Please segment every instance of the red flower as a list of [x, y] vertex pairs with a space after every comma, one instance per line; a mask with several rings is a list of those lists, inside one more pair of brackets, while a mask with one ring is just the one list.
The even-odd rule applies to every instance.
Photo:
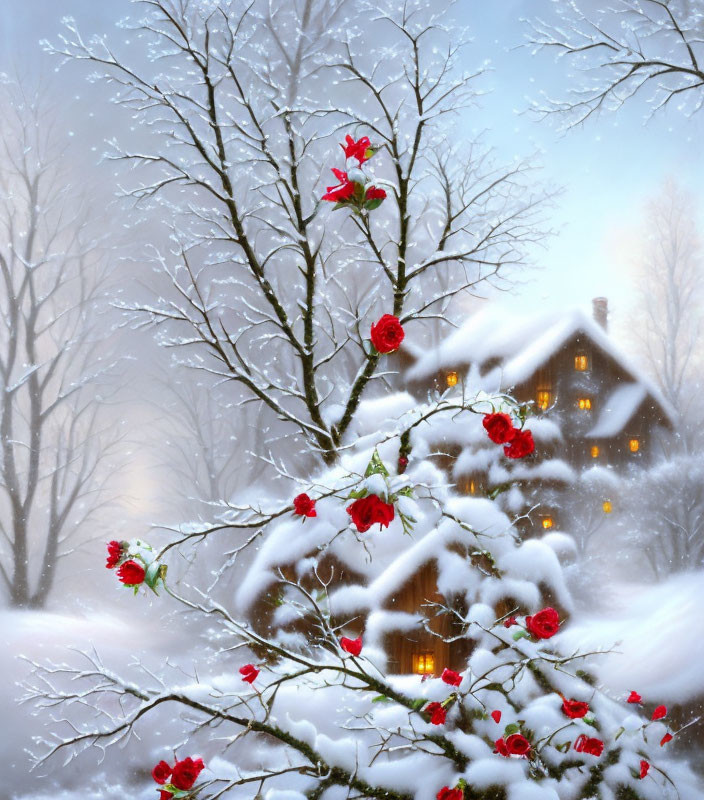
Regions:
[[637, 703], [641, 703], [642, 699], [641, 695], [634, 691], [631, 691], [629, 696], [626, 702], [632, 704]]
[[495, 710], [491, 712], [491, 716], [494, 721], [498, 724], [499, 724], [502, 716], [502, 712], [499, 710]]
[[535, 447], [531, 431], [524, 428], [524, 430], [517, 430], [510, 443], [504, 446], [504, 453], [506, 457], [514, 459], [522, 458], [530, 454], [534, 451]]
[[506, 743], [503, 738], [501, 738], [495, 741], [495, 748], [494, 752], [506, 757], [510, 756]]
[[457, 787], [451, 788], [445, 786], [438, 792], [436, 796], [437, 800], [463, 800], [463, 790]]
[[159, 800], [169, 800], [173, 797], [172, 793], [165, 790], [160, 790], [160, 796]]
[[446, 683], [453, 686], [459, 686], [462, 681], [462, 676], [457, 672], [447, 668], [445, 668], [441, 675], [441, 680]]
[[525, 756], [531, 751], [531, 743], [522, 735], [517, 733], [509, 736], [505, 741], [506, 749], [508, 750], [509, 754]]
[[306, 493], [301, 493], [295, 497], [293, 501], [294, 509], [294, 514], [306, 517], [316, 517], [317, 513], [315, 509], [315, 500], [311, 499]]
[[354, 656], [359, 656], [362, 649], [362, 638], [351, 639], [343, 636], [340, 640], [340, 645], [343, 650]]
[[113, 540], [108, 543], [107, 547], [108, 555], [106, 563], [106, 568], [111, 569], [115, 568], [119, 562], [122, 552], [122, 545], [120, 541]]
[[338, 202], [348, 199], [355, 193], [355, 184], [349, 180], [346, 172], [333, 168], [332, 170], [339, 182], [337, 185], [327, 187], [327, 192], [323, 195], [322, 199], [327, 201]]
[[503, 621], [503, 625], [505, 628], [509, 628], [513, 626], [518, 624], [518, 623], [515, 617], [512, 616], [507, 618], [507, 619]]
[[661, 748], [662, 747], [673, 739], [673, 737], [669, 732], [665, 734], [660, 743]]
[[430, 716], [430, 722], [435, 725], [443, 725], [446, 721], [446, 709], [438, 702], [430, 702], [423, 711]]
[[117, 570], [117, 574], [119, 581], [126, 585], [131, 586], [139, 585], [144, 581], [145, 575], [145, 571], [143, 567], [134, 560], [128, 560], [121, 565]]
[[387, 193], [384, 189], [373, 186], [369, 186], [366, 191], [365, 200], [383, 200], [387, 197]]
[[168, 763], [162, 760], [154, 767], [151, 774], [155, 782], [161, 785], [165, 784], [172, 772], [172, 769]]
[[659, 705], [653, 712], [652, 717], [651, 715], [651, 720], [657, 720], [661, 719], [666, 716], [667, 712], [667, 708], [663, 705]]
[[575, 742], [573, 747], [576, 752], [583, 752], [595, 756], [601, 756], [604, 746], [604, 742], [596, 738], [588, 737], [582, 733]]
[[340, 145], [344, 152], [346, 158], [356, 158], [360, 165], [367, 161], [373, 154], [373, 152], [367, 154], [371, 145], [369, 138], [365, 136], [356, 141], [348, 133], [345, 138], [345, 144]]
[[194, 760], [189, 757], [181, 761], [177, 761], [173, 769], [171, 780], [172, 785], [177, 789], [186, 790], [191, 789], [205, 765], [201, 759]]
[[247, 664], [240, 668], [239, 671], [242, 676], [243, 681], [251, 684], [255, 681], [257, 677], [260, 672], [260, 670], [255, 667], [251, 664]]
[[491, 441], [497, 444], [504, 444], [512, 441], [518, 431], [514, 427], [510, 415], [503, 413], [493, 413], [484, 415], [483, 425]]
[[384, 527], [388, 527], [389, 523], [394, 519], [395, 512], [393, 504], [385, 503], [375, 494], [371, 494], [356, 500], [346, 509], [356, 527], [359, 532], [366, 532], [373, 525], [377, 523]]
[[535, 637], [541, 639], [548, 639], [555, 635], [559, 629], [559, 616], [557, 611], [551, 607], [547, 607], [533, 616], [527, 616], [525, 622], [526, 629]]
[[399, 474], [402, 474], [408, 466], [408, 458], [404, 456], [400, 456], [398, 459], [397, 467]]
[[397, 351], [405, 337], [404, 331], [397, 317], [389, 314], [385, 314], [379, 319], [377, 323], [371, 326], [371, 332], [370, 336], [372, 344], [379, 353], [385, 354]]
[[583, 718], [590, 711], [588, 703], [578, 701], [571, 699], [563, 698], [562, 710], [571, 719]]
[[645, 778], [650, 768], [650, 764], [645, 760], [640, 760], [640, 779]]

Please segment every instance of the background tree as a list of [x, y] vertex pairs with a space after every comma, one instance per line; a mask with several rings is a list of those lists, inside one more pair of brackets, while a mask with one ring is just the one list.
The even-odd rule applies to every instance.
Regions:
[[109, 360], [101, 358], [99, 345], [105, 334], [105, 324], [96, 311], [107, 269], [104, 246], [90, 225], [87, 210], [70, 181], [65, 148], [60, 143], [54, 113], [41, 93], [31, 94], [9, 84], [5, 93], [5, 112], [0, 130], [0, 225], [3, 233], [0, 247], [0, 430], [3, 446], [0, 475], [0, 576], [12, 606], [43, 607], [54, 582], [59, 560], [75, 544], [77, 534], [106, 499], [101, 491], [105, 477], [100, 467], [116, 438], [104, 430], [96, 395], [103, 390], [101, 379], [109, 368]]

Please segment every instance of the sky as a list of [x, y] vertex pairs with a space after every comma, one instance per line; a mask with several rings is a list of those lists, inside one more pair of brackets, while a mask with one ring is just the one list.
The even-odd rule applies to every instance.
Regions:
[[[490, 61], [490, 69], [482, 80], [483, 95], [478, 108], [467, 112], [467, 130], [483, 135], [505, 160], [536, 154], [541, 167], [535, 179], [563, 189], [551, 213], [550, 224], [555, 233], [533, 257], [539, 267], [508, 302], [517, 306], [541, 304], [553, 307], [577, 304], [589, 307], [593, 296], [608, 296], [614, 322], [623, 322], [633, 303], [634, 264], [646, 201], [656, 196], [666, 177], [673, 177], [700, 199], [704, 182], [704, 150], [696, 145], [704, 133], [704, 115], [688, 119], [675, 111], [647, 120], [646, 98], [627, 104], [616, 114], [606, 114], [564, 134], [553, 124], [527, 112], [531, 100], [538, 99], [541, 91], [564, 97], [569, 82], [564, 61], [557, 65], [550, 54], [532, 54], [530, 48], [521, 46], [527, 30], [522, 18], [531, 15], [549, 17], [553, 13], [551, 0], [459, 0], [455, 12], [474, 38], [464, 57], [467, 70]], [[4, 12], [0, 21], [0, 69], [52, 73], [57, 61], [43, 52], [38, 42], [43, 38], [55, 39], [64, 16], [74, 16], [85, 32], [108, 32], [131, 8], [130, 0], [3, 0]], [[79, 71], [71, 67], [59, 74], [66, 91], [67, 108], [78, 126], [88, 129], [97, 159], [101, 148], [95, 144], [110, 134], [111, 113], [103, 97], [84, 82]]]

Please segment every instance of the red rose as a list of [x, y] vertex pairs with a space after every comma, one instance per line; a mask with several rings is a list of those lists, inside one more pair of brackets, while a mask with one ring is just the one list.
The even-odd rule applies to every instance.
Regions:
[[530, 454], [534, 451], [535, 447], [531, 431], [524, 428], [524, 430], [517, 430], [513, 438], [510, 443], [504, 446], [504, 453], [506, 457], [514, 459], [522, 458]]
[[121, 565], [117, 570], [117, 574], [119, 581], [126, 585], [131, 586], [139, 585], [144, 581], [145, 575], [145, 571], [143, 567], [134, 560], [128, 560]]
[[445, 786], [438, 792], [436, 796], [437, 800], [463, 800], [463, 790], [457, 787], [451, 788]]
[[189, 757], [181, 761], [177, 761], [173, 769], [171, 780], [172, 785], [177, 789], [186, 790], [191, 789], [205, 765], [201, 759], [194, 760]]
[[348, 179], [347, 173], [333, 167], [332, 170], [339, 182], [337, 185], [327, 187], [327, 192], [323, 195], [322, 199], [327, 201], [338, 202], [348, 199], [355, 193], [355, 184]]
[[509, 736], [505, 741], [506, 748], [510, 754], [525, 756], [531, 751], [531, 744], [525, 737], [517, 733]]
[[343, 636], [340, 640], [340, 645], [343, 650], [354, 656], [359, 656], [362, 649], [362, 638], [351, 639]]
[[559, 626], [559, 616], [557, 611], [551, 607], [547, 607], [534, 615], [526, 617], [525, 624], [527, 631], [537, 638], [542, 639], [547, 639], [552, 637], [558, 632]]
[[660, 743], [661, 748], [662, 747], [673, 739], [673, 737], [670, 733], [666, 733], [662, 739]]
[[161, 785], [165, 784], [172, 772], [172, 769], [167, 762], [162, 760], [154, 767], [151, 774], [155, 782]]
[[251, 664], [247, 664], [240, 668], [239, 671], [242, 676], [242, 680], [248, 683], [252, 684], [259, 674], [260, 670], [255, 667]]
[[160, 796], [159, 800], [169, 800], [173, 797], [172, 793], [165, 790], [160, 790]]
[[301, 493], [295, 497], [293, 501], [294, 509], [294, 514], [306, 517], [316, 517], [317, 513], [315, 509], [315, 500], [311, 499], [307, 494]]
[[378, 352], [384, 354], [392, 352], [399, 348], [405, 336], [404, 331], [397, 317], [389, 314], [385, 314], [379, 319], [377, 323], [371, 326], [371, 340], [373, 345]]
[[650, 768], [650, 764], [645, 760], [640, 760], [640, 779], [645, 778]]
[[518, 431], [514, 427], [510, 415], [503, 413], [493, 413], [484, 415], [483, 425], [491, 441], [497, 444], [504, 444], [512, 441]]
[[106, 563], [106, 568], [111, 569], [115, 568], [119, 562], [122, 552], [122, 545], [120, 541], [113, 540], [108, 543], [107, 547], [108, 555]]
[[585, 702], [575, 701], [577, 700], [563, 698], [562, 710], [571, 719], [583, 718], [589, 711], [589, 705]]
[[503, 621], [503, 625], [505, 628], [509, 628], [513, 626], [518, 624], [517, 619], [512, 616]]
[[340, 145], [344, 152], [345, 158], [356, 158], [360, 165], [369, 159], [374, 153], [366, 154], [370, 149], [371, 144], [369, 138], [365, 136], [356, 141], [348, 133], [345, 138], [345, 144]]
[[506, 757], [510, 756], [506, 743], [503, 738], [501, 738], [495, 741], [495, 748], [494, 752]]
[[641, 703], [642, 699], [641, 695], [634, 691], [631, 691], [629, 696], [626, 702], [632, 704], [636, 703], [637, 704]]
[[388, 527], [389, 523], [394, 519], [395, 512], [393, 504], [385, 503], [375, 494], [370, 494], [355, 501], [346, 509], [358, 531], [365, 532], [374, 524], [379, 523], [381, 527]]
[[667, 712], [666, 706], [660, 705], [654, 710], [650, 720], [657, 720], [661, 719], [666, 716]]
[[459, 686], [462, 681], [462, 676], [457, 672], [447, 668], [445, 668], [441, 675], [441, 680], [446, 683], [453, 686]]
[[499, 724], [502, 716], [502, 712], [499, 710], [495, 710], [491, 712], [491, 716], [494, 721], [498, 724]]
[[402, 474], [406, 469], [408, 465], [408, 459], [404, 456], [399, 456], [397, 464], [397, 470], [399, 474]]
[[583, 752], [597, 757], [602, 755], [604, 745], [603, 741], [596, 738], [587, 737], [586, 735], [581, 734], [574, 743], [573, 747], [576, 752]]
[[371, 186], [367, 188], [365, 195], [365, 200], [384, 200], [387, 196], [387, 192], [383, 189], [375, 186]]
[[435, 725], [443, 725], [446, 721], [446, 709], [438, 702], [430, 702], [423, 711], [430, 716], [430, 722]]

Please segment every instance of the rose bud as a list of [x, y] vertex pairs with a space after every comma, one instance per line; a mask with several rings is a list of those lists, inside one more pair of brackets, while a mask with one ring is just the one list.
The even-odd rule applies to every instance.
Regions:
[[674, 737], [668, 732], [663, 737], [660, 743], [661, 747], [671, 741]]
[[499, 724], [501, 720], [502, 716], [502, 712], [499, 710], [495, 710], [491, 712], [491, 716], [495, 723]]
[[340, 640], [340, 645], [343, 650], [354, 656], [359, 656], [362, 649], [362, 638], [351, 639], [343, 636]]
[[584, 718], [589, 711], [589, 703], [577, 701], [572, 699], [563, 698], [563, 702], [562, 709], [566, 716], [572, 719]]
[[626, 703], [637, 704], [641, 703], [642, 699], [641, 695], [634, 691], [631, 691]]
[[117, 570], [117, 575], [120, 582], [127, 586], [137, 586], [143, 583], [145, 576], [145, 570], [140, 564], [133, 560], [127, 560]]
[[651, 717], [652, 721], [661, 719], [665, 717], [667, 713], [667, 709], [665, 705], [660, 705], [655, 708]]
[[424, 712], [430, 716], [430, 722], [434, 725], [443, 725], [446, 721], [446, 709], [438, 702], [431, 702], [425, 707]]
[[251, 664], [247, 664], [240, 668], [239, 671], [242, 676], [242, 681], [252, 684], [257, 677], [260, 672], [260, 670], [255, 667]]
[[457, 672], [447, 668], [445, 668], [441, 675], [441, 680], [446, 683], [453, 686], [459, 686], [462, 681], [462, 676]]
[[316, 517], [317, 513], [315, 509], [315, 500], [311, 499], [306, 493], [301, 493], [295, 497], [293, 501], [294, 509], [294, 514], [305, 517]]

